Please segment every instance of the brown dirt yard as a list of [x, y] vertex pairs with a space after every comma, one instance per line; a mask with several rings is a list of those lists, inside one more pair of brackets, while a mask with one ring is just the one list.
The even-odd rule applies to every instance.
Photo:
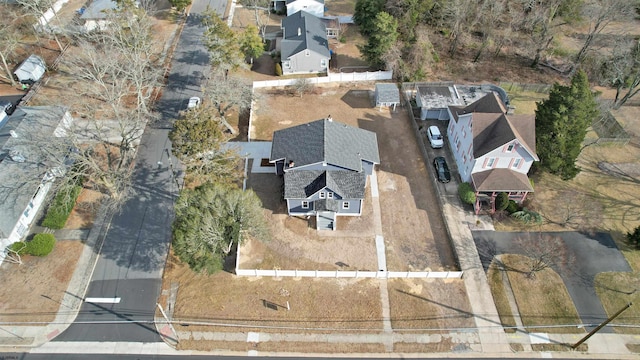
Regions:
[[[381, 161], [377, 173], [382, 213], [382, 228], [385, 241], [388, 269], [398, 271], [453, 270], [455, 264], [429, 172], [421, 155], [406, 109], [399, 106], [395, 112], [384, 109], [380, 111], [372, 106], [373, 84], [360, 84], [314, 88], [314, 95], [294, 96], [280, 90], [261, 91], [260, 99], [255, 106], [252, 128], [252, 140], [270, 141], [273, 131], [323, 118], [330, 115], [337, 121], [377, 133]], [[252, 251], [245, 254], [251, 257], [251, 264], [262, 268], [303, 269], [293, 265], [292, 259], [301, 258], [319, 265], [323, 269], [337, 269], [341, 267], [335, 263], [347, 264], [347, 269], [372, 270], [376, 264], [370, 193], [366, 196], [364, 216], [357, 218], [338, 218], [338, 230], [328, 234], [316, 232], [307, 220], [288, 216], [280, 199], [280, 180], [274, 175], [251, 176], [249, 186], [254, 188], [263, 201], [271, 219], [273, 237], [271, 241], [260, 246], [251, 243]], [[261, 267], [256, 259], [263, 259], [264, 263]]]

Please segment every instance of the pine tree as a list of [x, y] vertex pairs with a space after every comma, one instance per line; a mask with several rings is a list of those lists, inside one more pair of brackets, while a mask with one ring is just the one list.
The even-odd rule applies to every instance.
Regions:
[[384, 11], [377, 14], [373, 33], [369, 36], [368, 43], [360, 47], [361, 52], [371, 66], [377, 68], [384, 68], [386, 64], [384, 62], [383, 57], [392, 47], [396, 42], [398, 38], [398, 21], [392, 16]]
[[582, 141], [585, 137], [587, 129], [598, 114], [597, 104], [590, 89], [586, 73], [579, 71], [572, 77], [570, 86], [564, 86], [556, 83], [551, 90], [549, 98], [542, 102], [537, 103], [536, 118], [536, 138], [537, 150], [540, 161], [540, 167], [566, 180], [574, 178], [580, 170], [575, 164], [577, 158], [580, 153]]

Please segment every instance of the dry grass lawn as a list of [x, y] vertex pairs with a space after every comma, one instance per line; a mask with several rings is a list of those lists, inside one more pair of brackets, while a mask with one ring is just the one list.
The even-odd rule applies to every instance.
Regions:
[[521, 255], [502, 255], [502, 260], [508, 268], [512, 268], [517, 270], [507, 272], [523, 324], [529, 332], [566, 333], [582, 333], [585, 329], [578, 329], [574, 326], [548, 328], [543, 326], [552, 326], [582, 323], [562, 280], [559, 275], [549, 268], [535, 273], [535, 277], [529, 277], [524, 273], [528, 270], [521, 265], [525, 262]]
[[[378, 331], [382, 330], [380, 295], [378, 280], [370, 279], [336, 279], [264, 278], [240, 277], [222, 271], [213, 275], [196, 274], [172, 256], [165, 270], [165, 279], [180, 283], [173, 318], [183, 323], [189, 321], [221, 324], [217, 326], [190, 326], [188, 330], [233, 331], [272, 331], [281, 332], [285, 329], [292, 332], [320, 331], [325, 332], [364, 329]], [[239, 328], [224, 325], [244, 325]], [[256, 330], [253, 326], [267, 326]], [[289, 302], [290, 310], [285, 306]]]
[[0, 288], [0, 322], [52, 322], [61, 306], [61, 301], [66, 291], [78, 258], [83, 248], [83, 244], [79, 241], [71, 241], [61, 240], [56, 243], [53, 251], [46, 257], [24, 256], [22, 265], [12, 264], [6, 261], [0, 266], [0, 276], [4, 285]]
[[[629, 273], [602, 273], [597, 276], [595, 280], [597, 292], [607, 313], [611, 315], [617, 312], [630, 302], [636, 304], [640, 304], [640, 273], [637, 271]], [[618, 332], [632, 334], [640, 334], [640, 307], [636, 305], [629, 308], [623, 312], [620, 316], [615, 319], [614, 324], [632, 325], [636, 327], [613, 327]]]
[[488, 270], [487, 275], [488, 282], [490, 287], [494, 302], [498, 311], [502, 326], [510, 328], [504, 330], [507, 332], [515, 332], [516, 323], [509, 302], [503, 280], [503, 271], [499, 269], [495, 262], [492, 262]]

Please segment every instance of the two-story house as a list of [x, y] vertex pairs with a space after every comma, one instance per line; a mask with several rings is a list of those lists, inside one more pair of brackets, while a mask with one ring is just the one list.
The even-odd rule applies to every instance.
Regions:
[[375, 165], [380, 163], [376, 133], [353, 127], [334, 121], [330, 117], [274, 132], [270, 158], [270, 162], [275, 164], [276, 174], [284, 176], [284, 198], [287, 203], [288, 214], [299, 216], [315, 216], [317, 230], [328, 229], [335, 230], [337, 216], [361, 216], [368, 175], [373, 173]]
[[539, 160], [536, 152], [535, 129], [535, 115], [507, 115], [507, 110], [495, 93], [489, 93], [478, 100], [466, 106], [448, 106], [450, 120], [447, 131], [449, 142], [462, 181], [470, 183], [475, 190], [477, 197], [475, 208], [478, 213], [482, 202], [489, 202], [493, 211], [495, 198], [499, 192], [506, 192], [513, 201], [522, 202], [533, 189], [527, 175], [532, 163]]
[[283, 37], [280, 44], [281, 52], [281, 61], [282, 71], [284, 75], [288, 75], [300, 73], [327, 73], [329, 68], [329, 63], [331, 55], [328, 45], [328, 41], [325, 26], [321, 19], [304, 11], [300, 11], [287, 17], [282, 20]]

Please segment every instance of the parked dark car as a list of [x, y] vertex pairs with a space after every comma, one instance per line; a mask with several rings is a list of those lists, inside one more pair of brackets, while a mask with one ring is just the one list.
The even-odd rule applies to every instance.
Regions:
[[438, 181], [443, 182], [441, 183], [446, 183], [450, 182], [451, 178], [450, 171], [446, 162], [445, 158], [441, 156], [434, 158], [434, 166], [436, 173]]
[[13, 103], [9, 102], [0, 102], [0, 110], [4, 110], [7, 115], [11, 115], [15, 110], [15, 106]]

